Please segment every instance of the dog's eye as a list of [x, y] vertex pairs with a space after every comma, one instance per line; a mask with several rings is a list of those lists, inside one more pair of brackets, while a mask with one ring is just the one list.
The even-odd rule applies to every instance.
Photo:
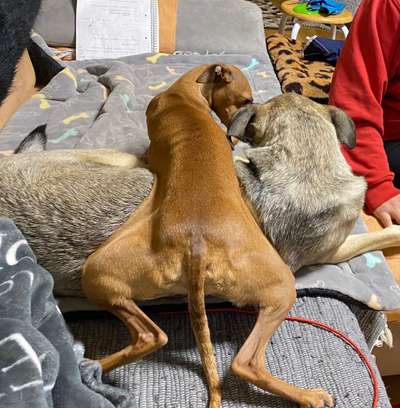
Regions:
[[254, 101], [253, 100], [252, 98], [248, 99], [245, 99], [243, 102], [244, 105], [250, 104]]

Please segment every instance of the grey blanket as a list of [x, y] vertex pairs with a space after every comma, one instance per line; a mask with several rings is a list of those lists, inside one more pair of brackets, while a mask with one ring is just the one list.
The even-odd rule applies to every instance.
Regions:
[[39, 266], [25, 239], [10, 220], [0, 218], [0, 407], [5, 408], [114, 408], [126, 408], [135, 406], [128, 393], [112, 386], [101, 384], [101, 371], [98, 363], [83, 359], [83, 346], [74, 343], [52, 294], [53, 282], [50, 274]]
[[[142, 361], [118, 369], [107, 375], [106, 380], [122, 389], [103, 384], [98, 364], [90, 360], [83, 360], [83, 347], [74, 343], [52, 296], [52, 277], [36, 263], [34, 255], [22, 235], [10, 220], [0, 218], [0, 408], [11, 408], [112, 408], [201, 407], [206, 405], [207, 392], [202, 378], [201, 365], [187, 315], [150, 315], [169, 334], [169, 345]], [[365, 408], [372, 401], [372, 386], [367, 371], [354, 351], [333, 335], [316, 328], [286, 321], [274, 336], [268, 355], [268, 365], [274, 373], [292, 383], [307, 387], [323, 387], [333, 394], [340, 408]], [[249, 407], [294, 408], [293, 404], [282, 399], [262, 392], [227, 373], [229, 363], [254, 323], [254, 317], [235, 313], [210, 313], [209, 318], [220, 373], [223, 378], [224, 407]], [[382, 328], [379, 314], [362, 311], [354, 306], [359, 322], [345, 303], [322, 298], [299, 298], [291, 314], [320, 320], [345, 332], [360, 345], [376, 369], [359, 325], [363, 325], [374, 342]], [[86, 344], [89, 356], [94, 358], [107, 354], [129, 343], [129, 335], [121, 322], [104, 315], [86, 317], [79, 313], [77, 319], [69, 318], [69, 324], [75, 336]], [[378, 375], [380, 408], [390, 407], [382, 381]], [[370, 331], [374, 326], [377, 332]]]
[[[373, 388], [368, 372], [356, 353], [333, 334], [305, 324], [286, 321], [274, 334], [266, 355], [268, 368], [278, 377], [296, 385], [308, 388], [323, 388], [333, 395], [336, 401], [336, 408], [368, 408], [372, 406]], [[105, 380], [129, 390], [140, 408], [206, 408], [207, 392], [199, 356], [187, 314], [163, 314], [146, 310], [149, 315], [168, 335], [169, 343], [163, 348], [140, 361], [117, 369], [107, 374]], [[222, 382], [223, 408], [298, 408], [295, 404], [267, 393], [241, 380], [230, 373], [229, 368], [233, 358], [249, 333], [255, 322], [255, 317], [238, 313], [225, 312], [221, 313], [207, 313], [219, 372]], [[344, 303], [335, 299], [306, 297], [298, 298], [290, 315], [315, 319], [341, 330], [360, 346], [377, 372], [373, 358], [369, 351], [360, 327], [361, 321], [365, 319], [368, 333], [380, 313], [364, 312], [355, 306], [351, 309]], [[88, 356], [107, 355], [110, 351], [119, 349], [129, 343], [129, 335], [122, 323], [111, 316], [75, 313], [67, 321], [74, 335], [86, 344]], [[379, 397], [378, 408], [391, 408], [382, 380], [378, 374]], [[353, 312], [360, 318], [359, 322]]]
[[[251, 84], [256, 102], [261, 102], [280, 93], [280, 89], [270, 62], [261, 56], [179, 54], [173, 55], [160, 54], [131, 56], [118, 60], [72, 62], [51, 81], [40, 93], [36, 95], [21, 108], [0, 133], [0, 150], [12, 150], [32, 130], [38, 125], [46, 123], [50, 149], [69, 148], [114, 148], [141, 155], [145, 152], [149, 144], [145, 118], [145, 110], [152, 97], [164, 90], [181, 75], [191, 68], [200, 64], [221, 62], [231, 63], [241, 67]], [[305, 268], [296, 274], [296, 287], [300, 294], [321, 294], [347, 297], [360, 302], [375, 310], [388, 310], [400, 308], [400, 289], [390, 273], [380, 251], [363, 255], [341, 265], [328, 265]], [[367, 231], [361, 221], [356, 226], [354, 233]], [[41, 38], [35, 35], [35, 39], [43, 48], [47, 49]], [[67, 309], [74, 309], [70, 301]], [[239, 150], [246, 147], [242, 145]]]

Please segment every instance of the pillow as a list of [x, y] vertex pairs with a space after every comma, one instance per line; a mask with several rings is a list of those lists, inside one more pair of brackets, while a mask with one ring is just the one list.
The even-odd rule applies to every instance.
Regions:
[[50, 46], [74, 46], [75, 42], [75, 13], [77, 0], [42, 0], [41, 9], [34, 25], [34, 31], [38, 32]]
[[[262, 57], [266, 55], [266, 50], [263, 23], [261, 10], [254, 4], [244, 0], [159, 0], [160, 32], [160, 52], [186, 51], [203, 53], [220, 53], [250, 55]], [[75, 20], [76, 0], [43, 0], [42, 8], [34, 28], [46, 41], [50, 46], [74, 46], [75, 38]]]
[[265, 56], [266, 50], [262, 13], [260, 8], [255, 4], [242, 0], [180, 0], [178, 9], [177, 22], [176, 48], [180, 51], [195, 51], [201, 53], [215, 53], [240, 54], [256, 56]]

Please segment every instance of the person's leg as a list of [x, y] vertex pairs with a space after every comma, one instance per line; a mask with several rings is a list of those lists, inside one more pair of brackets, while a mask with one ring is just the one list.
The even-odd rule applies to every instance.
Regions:
[[[397, 282], [400, 284], [400, 248], [388, 248], [383, 250], [385, 257], [389, 267], [393, 274]], [[380, 225], [378, 220], [372, 215], [368, 215], [363, 211], [362, 217], [367, 226], [369, 232], [373, 232], [382, 230], [382, 226]]]
[[400, 188], [400, 140], [395, 140], [393, 141], [388, 141], [384, 142], [384, 146], [385, 150], [388, 160], [390, 169], [395, 174], [394, 181], [394, 185], [398, 188]]

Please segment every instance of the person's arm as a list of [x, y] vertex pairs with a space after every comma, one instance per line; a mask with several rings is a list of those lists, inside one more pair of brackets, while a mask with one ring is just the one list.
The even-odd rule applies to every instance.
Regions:
[[[344, 110], [354, 120], [356, 127], [357, 143], [355, 149], [349, 150], [343, 148], [343, 152], [354, 172], [365, 177], [368, 184], [368, 190], [366, 196], [366, 205], [368, 212], [375, 213], [385, 225], [391, 224], [390, 218], [400, 222], [400, 191], [393, 186], [393, 174], [390, 170], [384, 149], [382, 137], [384, 132], [382, 101], [387, 89], [387, 85], [393, 73], [394, 64], [398, 65], [398, 61], [394, 61], [399, 45], [400, 7], [398, 0], [364, 0], [359, 7], [337, 65], [331, 88], [330, 103]], [[390, 213], [381, 217], [379, 213], [379, 207], [392, 199], [397, 202], [393, 208], [389, 208]]]

